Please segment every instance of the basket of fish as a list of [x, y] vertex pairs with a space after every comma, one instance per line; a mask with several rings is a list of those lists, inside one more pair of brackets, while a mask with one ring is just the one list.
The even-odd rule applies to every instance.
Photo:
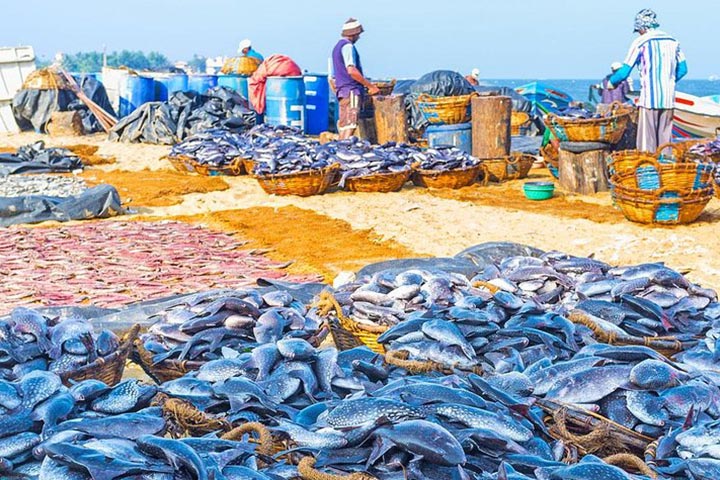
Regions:
[[705, 159], [715, 163], [720, 163], [720, 139], [714, 139], [716, 140], [708, 141], [696, 142], [688, 148], [688, 154], [696, 157]]
[[467, 122], [470, 117], [470, 109], [471, 99], [478, 94], [473, 93], [468, 95], [441, 97], [434, 97], [427, 94], [421, 94], [418, 98], [416, 103], [418, 108], [428, 122], [434, 125], [452, 125]]
[[456, 189], [465, 187], [474, 183], [480, 174], [482, 167], [480, 160], [453, 146], [430, 148], [415, 157], [420, 161], [413, 175], [413, 183], [418, 186], [430, 188], [445, 188]]
[[248, 175], [253, 175], [254, 168], [255, 166], [255, 162], [251, 159], [253, 158], [242, 158], [241, 160], [243, 167], [245, 171]]
[[486, 173], [486, 181], [501, 182], [510, 180], [526, 178], [535, 161], [535, 157], [529, 155], [517, 154], [507, 156], [482, 160], [483, 167]]
[[219, 175], [236, 176], [243, 175], [246, 171], [242, 159], [238, 157], [221, 165], [204, 164], [191, 159], [192, 165], [196, 173], [206, 176], [215, 176]]
[[349, 191], [358, 192], [380, 192], [384, 193], [398, 191], [409, 179], [412, 172], [414, 157], [417, 153], [418, 149], [405, 144], [399, 144], [391, 142], [379, 146], [373, 145], [367, 141], [353, 137], [349, 139], [333, 141], [322, 146], [321, 153], [329, 161], [338, 163], [340, 167], [339, 176], [339, 187]]
[[388, 81], [372, 81], [373, 85], [377, 87], [380, 91], [378, 95], [385, 96], [391, 95], [394, 89], [397, 81], [393, 79]]
[[617, 103], [605, 115], [595, 114], [581, 108], [571, 107], [554, 114], [548, 114], [544, 120], [545, 124], [555, 135], [560, 141], [575, 142], [599, 142], [615, 144], [621, 140], [631, 116], [631, 111]]
[[292, 195], [304, 197], [322, 194], [326, 192], [332, 183], [339, 168], [338, 164], [334, 164], [329, 166], [317, 169], [301, 170], [291, 173], [264, 174], [256, 173], [254, 175], [261, 187], [266, 193], [276, 195]]
[[233, 351], [243, 351], [253, 345], [271, 342], [287, 336], [303, 339], [313, 345], [319, 345], [328, 333], [323, 320], [317, 317], [287, 291], [247, 289], [243, 290], [213, 290], [196, 294], [182, 299], [148, 319], [152, 324], [146, 332], [137, 339], [132, 358], [149, 376], [159, 383], [180, 377], [186, 373], [201, 369], [208, 361], [231, 355]]
[[412, 169], [408, 167], [403, 170], [396, 172], [387, 172], [373, 173], [368, 175], [347, 177], [341, 180], [340, 186], [345, 189], [352, 192], [369, 192], [386, 193], [399, 191], [409, 180], [412, 173]]
[[109, 385], [116, 385], [122, 377], [126, 361], [139, 331], [139, 327], [134, 327], [127, 332], [123, 338], [118, 338], [113, 332], [106, 330], [96, 333], [90, 321], [78, 317], [50, 318], [26, 307], [18, 307], [6, 318], [0, 321], [0, 328], [3, 332], [0, 343], [0, 350], [2, 354], [0, 361], [0, 371], [4, 371], [4, 378], [20, 378], [24, 373], [35, 370], [47, 370], [56, 374], [67, 384], [88, 379], [97, 379]]
[[183, 141], [173, 146], [168, 158], [177, 170], [184, 171], [181, 166], [202, 175], [227, 175], [234, 176], [244, 174], [244, 169], [240, 158], [247, 147], [248, 140], [245, 135], [233, 132], [226, 129], [213, 129], [200, 133], [194, 134]]

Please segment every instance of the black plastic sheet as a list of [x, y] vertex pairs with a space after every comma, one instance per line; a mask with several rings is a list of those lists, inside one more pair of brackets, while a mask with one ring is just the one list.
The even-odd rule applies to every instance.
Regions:
[[19, 148], [15, 154], [10, 153], [0, 154], [0, 176], [5, 176], [13, 174], [36, 173], [65, 173], [84, 168], [80, 158], [67, 149], [59, 148], [45, 148], [44, 141], [38, 141], [33, 144], [27, 145]]
[[225, 87], [215, 87], [203, 95], [193, 91], [174, 93], [167, 102], [153, 102], [145, 104], [123, 119], [110, 131], [109, 139], [115, 141], [149, 143], [171, 145], [183, 140], [191, 135], [215, 128], [225, 128], [235, 131], [244, 131], [255, 125], [257, 116], [250, 108], [246, 99], [233, 90]]
[[516, 152], [533, 155], [538, 155], [542, 143], [543, 137], [539, 136], [520, 136], [511, 136], [511, 151]]
[[468, 260], [463, 258], [443, 257], [434, 257], [432, 258], [421, 258], [390, 260], [367, 265], [357, 272], [357, 277], [370, 276], [380, 271], [393, 270], [400, 272], [411, 269], [418, 269], [430, 271], [449, 272], [459, 273], [470, 278], [477, 273], [477, 266]]
[[126, 213], [121, 204], [120, 196], [114, 187], [102, 184], [89, 189], [80, 195], [68, 197], [31, 196], [19, 197], [0, 197], [0, 226], [37, 223], [50, 220], [63, 222], [73, 220], [79, 220], [95, 218], [106, 218]]
[[[417, 131], [421, 131], [427, 127], [429, 123], [425, 118], [417, 107], [416, 102], [418, 98], [421, 94], [427, 94], [433, 96], [453, 96], [466, 95], [475, 91], [473, 86], [460, 73], [447, 70], [438, 70], [426, 74], [410, 85], [402, 85], [403, 89], [407, 88], [408, 92], [405, 101], [409, 116], [410, 126]], [[394, 90], [399, 90], [397, 84]]]
[[600, 142], [560, 142], [560, 149], [573, 153], [578, 154], [590, 151], [599, 150], [609, 150], [611, 146], [609, 144]]
[[477, 268], [481, 269], [492, 264], [498, 264], [505, 258], [513, 256], [528, 256], [537, 257], [541, 256], [544, 252], [536, 248], [526, 245], [508, 242], [489, 242], [473, 246], [466, 249], [456, 255], [455, 259], [462, 259], [473, 263]]

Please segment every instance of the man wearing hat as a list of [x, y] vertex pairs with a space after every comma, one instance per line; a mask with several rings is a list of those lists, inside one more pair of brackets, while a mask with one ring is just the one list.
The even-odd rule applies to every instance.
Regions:
[[471, 74], [465, 77], [466, 80], [473, 86], [477, 86], [479, 85], [479, 81], [480, 71], [478, 68], [474, 68], [471, 73]]
[[624, 103], [629, 102], [628, 94], [630, 91], [630, 86], [626, 78], [616, 86], [612, 88], [608, 88], [608, 83], [612, 75], [622, 67], [622, 63], [618, 62], [611, 63], [611, 73], [604, 78], [602, 82], [598, 87], [601, 93], [601, 104], [611, 104], [615, 102]]
[[640, 35], [632, 44], [625, 60], [621, 67], [612, 75], [607, 83], [608, 88], [612, 89], [628, 78], [633, 68], [638, 66], [640, 75], [641, 92], [638, 103], [639, 111], [637, 142], [637, 148], [642, 151], [655, 152], [658, 146], [671, 141], [676, 82], [685, 76], [687, 72], [685, 57], [676, 39], [659, 29], [656, 13], [649, 9], [643, 9], [636, 15], [634, 31]]
[[338, 98], [339, 106], [338, 132], [341, 139], [345, 139], [353, 136], [358, 125], [363, 96], [366, 88], [370, 95], [376, 95], [380, 90], [364, 77], [359, 54], [355, 45], [364, 29], [358, 20], [351, 18], [343, 24], [342, 37], [332, 51], [333, 75], [333, 87]]
[[239, 46], [238, 51], [241, 55], [257, 59], [261, 64], [264, 60], [264, 57], [259, 53], [252, 48], [251, 40], [245, 39], [240, 42]]

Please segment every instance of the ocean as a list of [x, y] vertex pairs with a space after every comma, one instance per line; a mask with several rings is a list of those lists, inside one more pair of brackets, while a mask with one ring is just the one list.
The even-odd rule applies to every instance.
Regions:
[[[495, 86], [505, 86], [513, 88], [532, 82], [538, 81], [563, 91], [568, 94], [576, 101], [587, 101], [591, 85], [599, 83], [601, 79], [576, 79], [572, 80], [566, 79], [499, 79], [489, 79], [485, 80], [481, 79], [481, 84]], [[720, 94], [720, 80], [689, 80], [683, 79], [678, 83], [677, 90], [700, 97]], [[639, 80], [635, 78], [634, 83], [636, 89], [639, 88]]]

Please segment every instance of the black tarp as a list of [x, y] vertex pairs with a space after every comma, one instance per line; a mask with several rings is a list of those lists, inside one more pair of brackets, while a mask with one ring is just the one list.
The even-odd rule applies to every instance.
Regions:
[[236, 131], [242, 131], [250, 128], [256, 124], [256, 115], [249, 107], [247, 100], [236, 92], [226, 87], [216, 87], [201, 95], [193, 91], [174, 93], [167, 102], [151, 102], [145, 104], [123, 119], [112, 129], [109, 136], [110, 140], [137, 143], [135, 142], [171, 145], [183, 140], [193, 134], [216, 128], [225, 128]]
[[[13, 99], [13, 111], [16, 122], [21, 130], [34, 130], [40, 132], [44, 132], [53, 112], [60, 111], [79, 111], [83, 120], [83, 125], [86, 133], [95, 133], [103, 130], [96, 118], [71, 90], [34, 89], [23, 89], [18, 92]], [[109, 102], [104, 86], [93, 77], [86, 76], [81, 81], [81, 88], [88, 97], [112, 115], [116, 115]]]
[[112, 186], [103, 184], [89, 189], [77, 196], [65, 197], [34, 196], [16, 197], [0, 197], [0, 226], [7, 226], [17, 224], [24, 224], [37, 223], [51, 220], [60, 222], [96, 218], [106, 218], [126, 213], [121, 204], [120, 197], [116, 189]]
[[515, 256], [528, 256], [537, 257], [541, 256], [544, 252], [536, 248], [526, 245], [509, 242], [487, 242], [470, 247], [457, 254], [454, 258], [472, 262], [478, 269], [482, 269], [487, 266], [493, 264], [498, 264], [505, 258]]
[[19, 148], [15, 154], [9, 153], [0, 154], [0, 176], [5, 176], [13, 174], [38, 173], [66, 173], [83, 168], [80, 158], [67, 149], [61, 148], [45, 148], [44, 141], [38, 141], [33, 144], [27, 145]]
[[372, 275], [380, 271], [395, 271], [399, 272], [411, 269], [417, 269], [431, 271], [452, 272], [464, 275], [469, 278], [475, 275], [478, 271], [476, 265], [464, 258], [454, 258], [435, 257], [431, 258], [418, 258], [390, 260], [367, 265], [357, 272], [357, 277], [360, 278]]
[[[429, 124], [418, 108], [416, 104], [418, 97], [423, 94], [440, 97], [466, 95], [474, 91], [473, 87], [460, 73], [447, 70], [437, 70], [424, 75], [410, 85], [403, 85], [403, 89], [408, 88], [408, 93], [405, 102], [408, 113], [410, 125], [415, 131], [423, 131]], [[395, 90], [399, 90], [397, 84]]]

